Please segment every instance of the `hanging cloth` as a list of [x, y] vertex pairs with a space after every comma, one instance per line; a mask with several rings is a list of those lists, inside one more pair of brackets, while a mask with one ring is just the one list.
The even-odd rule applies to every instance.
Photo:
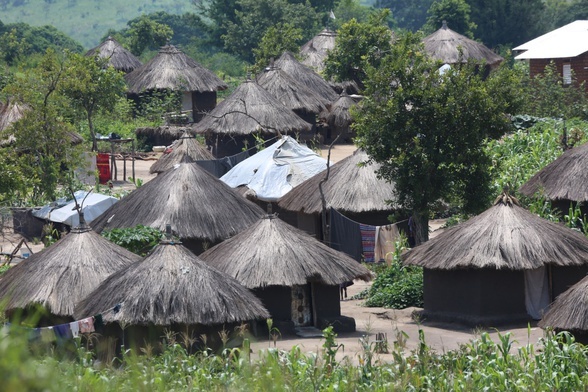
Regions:
[[375, 243], [374, 258], [376, 262], [384, 261], [389, 264], [393, 261], [393, 257], [395, 250], [396, 242], [399, 240], [400, 234], [397, 224], [389, 224], [391, 225], [377, 226], [376, 231], [376, 238]]
[[361, 234], [359, 224], [351, 220], [332, 208], [330, 210], [330, 247], [336, 250], [342, 251], [360, 263], [362, 256], [362, 249]]

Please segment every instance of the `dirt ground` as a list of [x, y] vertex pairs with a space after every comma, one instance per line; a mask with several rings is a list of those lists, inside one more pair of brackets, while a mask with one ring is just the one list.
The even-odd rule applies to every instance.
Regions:
[[[343, 348], [337, 354], [338, 359], [348, 358], [356, 364], [362, 351], [360, 339], [367, 336], [373, 342], [377, 333], [385, 333], [389, 345], [398, 342], [410, 351], [418, 347], [419, 328], [423, 330], [427, 344], [433, 349], [439, 352], [457, 349], [460, 345], [469, 341], [481, 332], [451, 324], [431, 323], [426, 322], [422, 324], [415, 322], [411, 316], [415, 308], [396, 310], [381, 308], [369, 308], [361, 306], [362, 301], [349, 299], [341, 302], [342, 315], [355, 318], [357, 330], [355, 333], [340, 334], [337, 339], [338, 343], [343, 344]], [[277, 348], [288, 350], [296, 345], [306, 352], [320, 352], [323, 342], [323, 338], [302, 338], [294, 336], [282, 336], [277, 342]], [[504, 329], [500, 333], [511, 332], [515, 341], [513, 348], [529, 343], [536, 343], [543, 333], [540, 328], [533, 326], [529, 329], [522, 325], [516, 328]], [[156, 176], [149, 173], [149, 169], [159, 155], [154, 154], [146, 159], [136, 160], [135, 165], [135, 177], [146, 183]], [[331, 152], [331, 162], [336, 162], [353, 153], [356, 148], [351, 145], [336, 145]], [[7, 232], [4, 238], [0, 238], [0, 252], [11, 252], [22, 237]], [[369, 287], [369, 283], [357, 281], [347, 290], [350, 297]], [[114, 190], [132, 190], [135, 186], [130, 182], [114, 181]], [[252, 344], [253, 351], [257, 352], [271, 346], [268, 341], [259, 341]], [[433, 221], [432, 226], [432, 236], [436, 236], [443, 221]], [[28, 243], [34, 253], [40, 251], [44, 245]], [[392, 360], [391, 354], [380, 354], [380, 360]], [[498, 330], [488, 330], [496, 342]], [[321, 150], [321, 156], [327, 158], [328, 151], [326, 147]], [[130, 165], [127, 161], [127, 177], [130, 176]], [[407, 334], [407, 338], [402, 338], [402, 332]], [[119, 171], [123, 162], [119, 162]]]

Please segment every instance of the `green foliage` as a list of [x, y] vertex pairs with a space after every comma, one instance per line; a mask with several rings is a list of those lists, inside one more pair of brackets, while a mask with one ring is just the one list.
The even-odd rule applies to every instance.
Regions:
[[140, 56], [146, 49], [155, 50], [159, 49], [159, 47], [166, 45], [173, 35], [173, 30], [165, 24], [159, 23], [145, 15], [144, 15], [130, 22], [128, 31], [129, 39], [129, 45], [131, 52], [137, 56]]
[[105, 238], [114, 243], [125, 248], [130, 251], [141, 256], [145, 256], [159, 243], [162, 238], [163, 234], [160, 230], [142, 225], [139, 225], [132, 228], [121, 228], [104, 231], [102, 234]]
[[324, 73], [327, 78], [337, 81], [353, 80], [362, 87], [366, 77], [366, 70], [370, 67], [378, 68], [382, 59], [390, 52], [392, 44], [392, 35], [386, 23], [389, 13], [388, 9], [371, 14], [367, 21], [362, 23], [354, 19], [342, 25], [338, 32], [335, 48], [330, 52], [326, 60]]
[[427, 21], [423, 28], [423, 29], [428, 35], [441, 28], [443, 21], [447, 22], [449, 28], [461, 34], [473, 39], [473, 32], [477, 26], [470, 19], [471, 8], [465, 0], [435, 0], [427, 12], [428, 16]]
[[386, 8], [390, 9], [396, 27], [415, 32], [421, 28], [426, 23], [427, 15], [427, 10], [429, 10], [434, 0], [377, 0], [375, 6], [379, 8]]
[[371, 13], [375, 12], [372, 8], [362, 5], [359, 0], [340, 0], [337, 5], [332, 11], [335, 16], [334, 20], [330, 18], [327, 23], [332, 30], [337, 30], [346, 23], [354, 19], [360, 23], [367, 22]]
[[285, 51], [289, 51], [293, 53], [297, 53], [299, 49], [303, 37], [301, 29], [296, 27], [290, 23], [279, 23], [268, 28], [262, 38], [257, 48], [253, 49], [254, 56], [256, 61], [252, 71], [255, 74], [264, 69], [270, 62], [272, 58], [276, 59]]

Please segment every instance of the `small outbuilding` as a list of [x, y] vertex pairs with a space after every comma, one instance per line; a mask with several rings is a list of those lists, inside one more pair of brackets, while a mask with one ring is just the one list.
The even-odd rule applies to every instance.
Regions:
[[205, 68], [173, 45], [166, 45], [160, 49], [159, 53], [147, 63], [124, 76], [128, 86], [128, 95], [135, 100], [139, 100], [139, 95], [147, 92], [161, 90], [182, 91], [182, 111], [190, 112], [192, 121], [197, 122], [208, 112], [216, 107], [217, 91], [225, 90], [228, 86], [211, 71]]
[[369, 280], [373, 277], [369, 270], [348, 256], [325, 245], [301, 231], [280, 220], [275, 214], [269, 214], [246, 230], [203, 253], [200, 257], [211, 266], [233, 277], [246, 287], [252, 290], [262, 301], [281, 330], [292, 330], [296, 327], [314, 326], [320, 329], [332, 325], [335, 331], [344, 332], [355, 331], [355, 320], [341, 315], [339, 292], [339, 284], [357, 279]]
[[540, 319], [547, 307], [555, 298], [584, 277], [588, 271], [588, 239], [583, 234], [556, 223], [550, 222], [520, 207], [514, 197], [504, 194], [495, 201], [493, 206], [481, 214], [446, 230], [434, 238], [408, 252], [403, 259], [404, 264], [424, 267], [424, 308], [422, 315], [425, 320], [440, 320], [464, 323], [470, 325], [493, 326]]
[[150, 173], [155, 173], [160, 174], [172, 168], [176, 165], [182, 163], [190, 163], [202, 160], [210, 160], [214, 159], [212, 153], [204, 146], [197, 141], [195, 137], [187, 133], [185, 133], [181, 138], [173, 142], [171, 146], [165, 150], [163, 154], [150, 168]]
[[109, 35], [106, 40], [96, 47], [89, 50], [86, 54], [86, 56], [97, 56], [103, 59], [107, 59], [109, 65], [113, 67], [113, 68], [126, 74], [141, 66], [142, 64], [140, 60], [128, 50], [124, 48], [121, 44]]
[[[259, 300], [251, 292], [229, 276], [207, 265], [180, 243], [172, 240], [162, 242], [146, 257], [113, 274], [84, 298], [76, 308], [75, 315], [79, 319], [101, 313], [107, 329], [104, 335], [122, 338], [125, 346], [139, 347], [149, 343], [160, 341], [166, 330], [180, 334], [186, 334], [186, 338], [197, 337], [206, 334], [209, 338], [206, 343], [209, 348], [219, 339], [218, 332], [224, 327], [230, 328], [250, 321], [270, 316]], [[103, 312], [119, 305], [121, 309], [116, 312]]]
[[319, 117], [327, 126], [325, 141], [330, 141], [340, 135], [340, 140], [348, 142], [352, 140], [356, 133], [351, 128], [351, 124], [354, 122], [350, 112], [350, 108], [357, 105], [356, 98], [351, 97], [345, 92], [343, 92], [336, 101], [332, 104], [330, 108], [322, 112]]
[[197, 254], [201, 253], [206, 247], [227, 239], [255, 223], [265, 213], [262, 209], [245, 198], [195, 163], [182, 163], [172, 169], [166, 171], [130, 193], [92, 222], [92, 226], [97, 232], [115, 228], [131, 228], [140, 224], [164, 231], [168, 222], [173, 222], [171, 227], [174, 234], [182, 239], [184, 245]]

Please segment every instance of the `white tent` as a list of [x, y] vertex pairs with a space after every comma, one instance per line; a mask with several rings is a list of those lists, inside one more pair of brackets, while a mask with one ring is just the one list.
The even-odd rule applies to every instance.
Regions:
[[220, 179], [231, 187], [247, 186], [251, 190], [255, 192], [257, 199], [265, 201], [276, 201], [287, 193], [297, 185], [309, 178], [327, 169], [327, 161], [309, 148], [299, 144], [292, 138], [284, 135], [280, 140], [237, 165], [224, 175]]
[[[86, 222], [89, 223], [100, 215], [119, 200], [114, 197], [96, 193], [88, 193], [84, 191], [78, 191], [73, 194], [78, 203], [82, 208]], [[48, 219], [51, 221], [59, 223], [63, 223], [72, 227], [75, 227], [79, 225], [79, 217], [75, 207], [75, 203], [73, 200], [61, 208], [50, 211]]]

